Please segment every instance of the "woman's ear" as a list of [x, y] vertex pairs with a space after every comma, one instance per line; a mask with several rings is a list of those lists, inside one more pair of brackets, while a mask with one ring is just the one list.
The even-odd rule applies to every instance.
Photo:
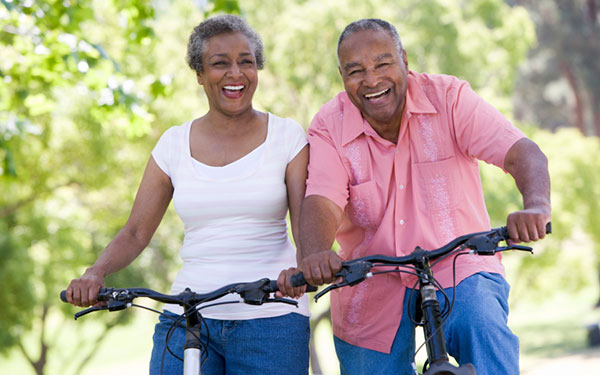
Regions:
[[203, 85], [203, 77], [201, 72], [196, 72], [197, 80], [197, 81], [199, 85]]

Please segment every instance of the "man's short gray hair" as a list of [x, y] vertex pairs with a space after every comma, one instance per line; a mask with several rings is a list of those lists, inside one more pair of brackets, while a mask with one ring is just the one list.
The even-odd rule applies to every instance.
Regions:
[[262, 40], [255, 30], [246, 23], [241, 17], [227, 14], [225, 15], [220, 15], [207, 19], [195, 27], [188, 41], [186, 60], [191, 69], [199, 73], [203, 73], [203, 63], [202, 59], [207, 41], [211, 38], [222, 34], [239, 32], [245, 35], [248, 39], [253, 50], [258, 70], [262, 69], [265, 61]]
[[398, 52], [402, 52], [403, 48], [401, 40], [399, 35], [396, 29], [393, 25], [388, 22], [381, 19], [371, 18], [366, 19], [362, 19], [351, 23], [345, 27], [338, 40], [337, 49], [338, 57], [341, 43], [348, 37], [357, 32], [367, 30], [382, 30], [388, 32], [392, 37], [396, 43], [398, 50]]

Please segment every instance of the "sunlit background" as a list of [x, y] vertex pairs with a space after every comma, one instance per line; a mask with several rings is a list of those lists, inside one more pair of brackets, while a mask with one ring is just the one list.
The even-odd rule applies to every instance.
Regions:
[[[207, 104], [193, 73], [184, 62], [186, 42], [192, 28], [212, 13], [226, 12], [242, 14], [263, 38], [267, 62], [260, 76], [254, 107], [296, 120], [307, 127], [320, 106], [343, 88], [337, 72], [335, 49], [338, 35], [347, 23], [360, 18], [379, 17], [396, 24], [408, 55], [410, 70], [450, 74], [468, 80], [477, 92], [492, 103], [539, 144], [550, 160], [554, 234], [535, 246], [535, 255], [509, 254], [504, 259], [512, 288], [510, 326], [521, 338], [521, 374], [600, 374], [600, 346], [591, 346], [588, 333], [600, 322], [600, 277], [600, 1], [588, 0], [210, 0], [0, 0], [0, 287], [0, 374], [147, 374], [155, 314], [140, 310], [116, 313], [100, 312], [75, 321], [71, 318], [76, 309], [59, 301], [57, 294], [88, 267], [125, 222], [150, 151], [164, 130], [206, 113]], [[179, 264], [178, 253], [182, 238], [182, 226], [171, 207], [150, 245], [131, 266], [108, 279], [106, 284], [117, 287], [140, 286], [167, 292]], [[481, 165], [487, 204], [494, 225], [504, 224], [507, 213], [522, 205], [511, 177], [493, 167]], [[312, 306], [313, 322], [312, 371], [317, 374], [338, 374], [332, 342], [327, 299]]]

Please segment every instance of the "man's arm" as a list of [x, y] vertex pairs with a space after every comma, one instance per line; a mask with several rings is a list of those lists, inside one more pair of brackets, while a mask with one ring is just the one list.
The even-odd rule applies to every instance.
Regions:
[[302, 205], [300, 220], [300, 260], [299, 267], [308, 283], [312, 285], [319, 285], [333, 281], [335, 279], [334, 275], [341, 269], [341, 260], [338, 256], [331, 248], [333, 244], [337, 230], [342, 222], [343, 214], [342, 209], [329, 199], [318, 195], [307, 196]]
[[336, 232], [342, 221], [343, 211], [332, 201], [322, 196], [316, 195], [309, 195], [302, 203], [299, 224], [299, 236], [297, 245], [298, 269], [293, 268], [282, 271], [278, 279], [278, 283], [281, 294], [285, 296], [298, 297], [303, 294], [304, 288], [292, 288], [290, 278], [294, 273], [302, 272], [307, 282], [312, 285], [319, 285], [332, 282], [335, 278], [335, 274], [341, 269], [341, 259], [331, 248], [334, 241]]
[[550, 189], [550, 180], [548, 170], [548, 162], [546, 157], [537, 145], [532, 141], [523, 137], [510, 148], [505, 158], [504, 169], [512, 175], [523, 198], [523, 210], [511, 213], [507, 219], [508, 232], [512, 241], [516, 243], [523, 242], [536, 241], [545, 237], [545, 227], [551, 218]]

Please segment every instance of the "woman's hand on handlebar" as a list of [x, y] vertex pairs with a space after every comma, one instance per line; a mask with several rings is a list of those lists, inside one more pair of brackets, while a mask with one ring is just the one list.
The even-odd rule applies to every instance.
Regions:
[[277, 284], [279, 291], [275, 293], [277, 297], [287, 297], [298, 298], [302, 296], [306, 291], [306, 285], [296, 287], [292, 286], [291, 280], [292, 276], [300, 272], [298, 268], [294, 267], [290, 267], [279, 274], [277, 281]]
[[66, 292], [67, 301], [75, 306], [87, 307], [98, 303], [97, 298], [99, 289], [104, 287], [104, 279], [100, 272], [97, 271], [92, 268], [88, 268], [80, 278], [72, 280], [67, 289]]
[[507, 228], [511, 243], [527, 242], [536, 241], [545, 237], [546, 233], [546, 225], [550, 220], [550, 214], [546, 209], [534, 207], [511, 213], [507, 219]]

